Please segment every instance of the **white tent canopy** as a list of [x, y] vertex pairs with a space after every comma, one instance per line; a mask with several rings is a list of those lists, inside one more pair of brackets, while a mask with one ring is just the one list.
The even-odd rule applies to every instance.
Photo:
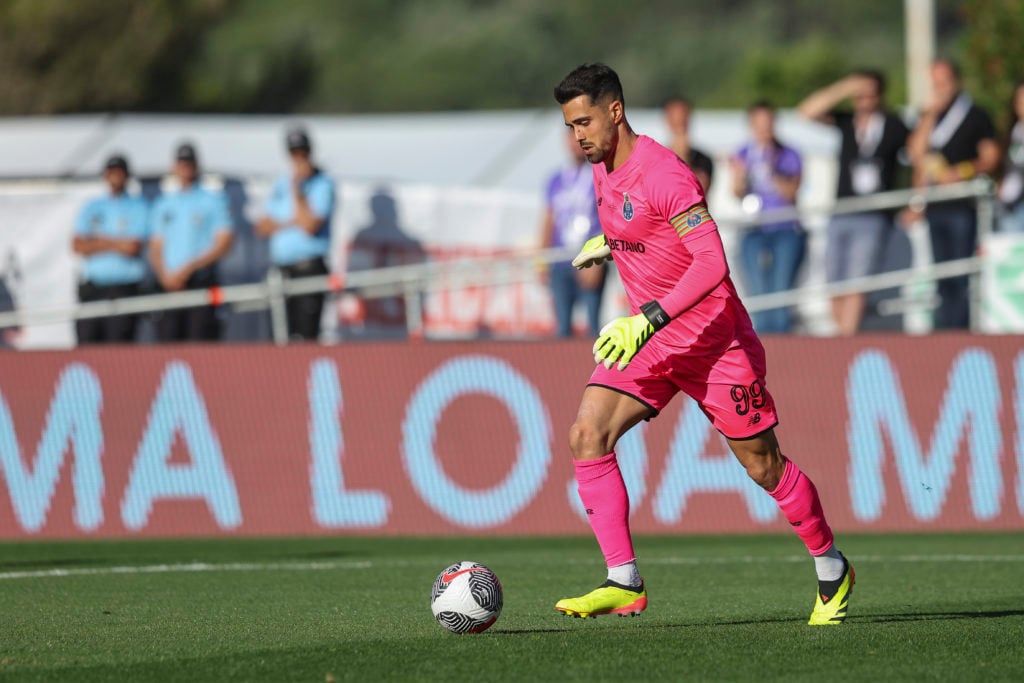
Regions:
[[[205, 171], [245, 177], [275, 176], [287, 167], [283, 137], [289, 126], [302, 125], [311, 133], [316, 159], [339, 179], [423, 183], [446, 186], [472, 186], [535, 192], [542, 188], [545, 176], [565, 158], [560, 111], [555, 107], [543, 110], [327, 116], [259, 116], [115, 114], [0, 119], [0, 179], [96, 176], [107, 156], [115, 152], [126, 154], [136, 175], [155, 176], [168, 171], [175, 146], [186, 139], [196, 144]], [[746, 139], [745, 115], [740, 111], [697, 111], [693, 117], [693, 141], [721, 162]], [[791, 114], [781, 113], [779, 121], [780, 137], [810, 158], [831, 159], [838, 143], [835, 134], [826, 127], [801, 121]], [[659, 109], [631, 110], [630, 119], [635, 129], [662, 141], [668, 137]]]

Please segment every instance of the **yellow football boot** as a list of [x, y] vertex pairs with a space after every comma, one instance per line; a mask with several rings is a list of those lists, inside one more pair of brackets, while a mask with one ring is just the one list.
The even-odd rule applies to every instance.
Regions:
[[617, 614], [621, 616], [637, 616], [647, 608], [647, 595], [643, 584], [636, 590], [609, 580], [596, 589], [581, 597], [562, 599], [556, 603], [555, 609], [568, 616], [584, 618], [607, 614]]
[[808, 623], [810, 625], [834, 625], [843, 623], [847, 615], [849, 600], [852, 594], [855, 581], [855, 573], [851, 564], [843, 557], [845, 569], [839, 580], [826, 582], [819, 580], [818, 591], [814, 607]]

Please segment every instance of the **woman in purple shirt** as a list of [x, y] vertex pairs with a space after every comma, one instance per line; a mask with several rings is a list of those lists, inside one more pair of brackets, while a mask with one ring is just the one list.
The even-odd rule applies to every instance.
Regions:
[[[593, 186], [593, 173], [578, 143], [570, 131], [566, 138], [572, 161], [550, 176], [546, 190], [546, 207], [541, 233], [540, 248], [565, 247], [577, 251], [586, 240], [601, 233]], [[577, 301], [582, 302], [586, 309], [589, 333], [595, 337], [600, 331], [599, 317], [606, 271], [604, 266], [577, 271], [569, 261], [552, 263], [546, 273], [547, 283], [551, 287], [558, 337], [572, 337], [572, 312]]]
[[[747, 110], [752, 140], [741, 148], [732, 159], [733, 191], [741, 200], [744, 211], [752, 217], [763, 211], [794, 206], [801, 179], [802, 165], [798, 151], [779, 143], [774, 131], [775, 109], [768, 101], [758, 101]], [[741, 242], [741, 259], [748, 292], [753, 295], [784, 291], [792, 288], [804, 255], [805, 236], [797, 220], [764, 224], [748, 228]], [[792, 321], [787, 307], [753, 313], [754, 326], [759, 332], [784, 333], [790, 330]]]

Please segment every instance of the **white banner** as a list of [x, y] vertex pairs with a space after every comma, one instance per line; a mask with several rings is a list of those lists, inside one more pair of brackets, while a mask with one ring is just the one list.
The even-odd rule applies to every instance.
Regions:
[[[500, 190], [340, 182], [333, 227], [332, 268], [337, 273], [421, 262], [492, 257], [537, 246], [543, 206], [541, 195]], [[0, 274], [19, 309], [65, 308], [76, 303], [77, 261], [70, 248], [74, 222], [85, 201], [104, 192], [100, 183], [54, 182], [41, 183], [0, 183]], [[429, 337], [516, 337], [550, 334], [554, 327], [550, 295], [529, 267], [524, 265], [520, 284], [496, 287], [457, 287], [429, 293], [423, 298], [424, 334]], [[362, 301], [350, 294], [337, 297], [327, 317], [338, 339], [367, 335], [401, 336], [405, 334], [405, 302], [400, 298]], [[31, 326], [9, 335], [18, 348], [57, 348], [75, 345], [73, 322]], [[271, 183], [258, 180], [243, 183], [244, 219], [251, 224], [260, 216]], [[265, 248], [248, 225], [239, 226], [234, 251], [249, 255]], [[616, 299], [605, 308], [622, 306], [620, 296]], [[583, 328], [582, 311], [577, 311], [577, 324]]]
[[[70, 246], [74, 223], [81, 206], [93, 195], [102, 190], [95, 184], [47, 182], [25, 182], [0, 184], [0, 273], [17, 309], [42, 308], [66, 308], [77, 301], [76, 261]], [[48, 324], [27, 326], [17, 331], [6, 331], [5, 338], [17, 348], [68, 348], [75, 344], [74, 326], [72, 321]]]

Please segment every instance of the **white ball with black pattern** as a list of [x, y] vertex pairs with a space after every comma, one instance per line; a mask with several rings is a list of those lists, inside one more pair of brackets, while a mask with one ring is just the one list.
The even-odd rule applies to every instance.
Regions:
[[462, 561], [450, 565], [437, 576], [431, 590], [431, 609], [439, 625], [454, 633], [480, 633], [493, 625], [500, 615], [503, 605], [503, 590], [498, 578], [487, 566], [471, 561]]

